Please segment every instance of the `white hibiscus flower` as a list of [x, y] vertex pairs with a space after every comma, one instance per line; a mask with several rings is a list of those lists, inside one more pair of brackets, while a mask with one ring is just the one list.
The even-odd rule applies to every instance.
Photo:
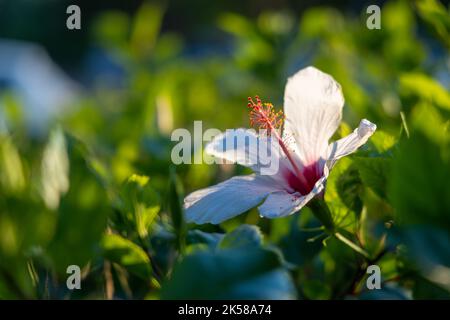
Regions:
[[338, 159], [356, 151], [376, 131], [376, 125], [365, 119], [361, 120], [359, 126], [349, 135], [330, 144], [328, 142], [340, 124], [344, 100], [340, 85], [329, 75], [313, 67], [306, 67], [288, 79], [285, 89], [284, 100], [285, 123], [282, 138], [278, 129], [281, 124], [280, 114], [273, 111], [272, 105], [263, 103], [257, 96], [255, 102], [249, 98], [251, 123], [267, 130], [268, 135], [263, 136], [254, 134], [249, 136], [253, 143], [261, 141], [278, 144], [273, 150], [279, 162], [279, 168], [274, 175], [262, 175], [258, 162], [245, 160], [254, 157], [244, 145], [226, 144], [225, 140], [244, 134], [248, 136], [249, 132], [241, 129], [216, 136], [212, 142], [207, 145], [206, 152], [211, 155], [251, 167], [255, 174], [244, 176], [237, 176], [211, 187], [196, 191], [186, 197], [184, 203], [187, 221], [199, 224], [204, 223], [217, 224], [257, 206], [261, 217], [273, 218], [286, 216], [297, 212], [312, 199], [323, 192], [328, 174]]

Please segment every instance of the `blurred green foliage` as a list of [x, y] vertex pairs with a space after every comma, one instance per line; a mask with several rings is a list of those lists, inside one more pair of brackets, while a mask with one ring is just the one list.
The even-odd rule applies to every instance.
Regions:
[[[99, 80], [88, 93], [80, 97], [76, 109], [56, 120], [46, 141], [28, 135], [18, 100], [10, 94], [1, 94], [8, 129], [0, 133], [0, 298], [75, 299], [103, 298], [172, 299], [182, 298], [341, 299], [345, 298], [372, 299], [450, 298], [450, 146], [449, 123], [450, 104], [449, 83], [449, 10], [437, 0], [388, 1], [382, 8], [382, 29], [369, 31], [365, 26], [366, 12], [357, 16], [329, 7], [312, 7], [298, 16], [292, 11], [263, 11], [255, 19], [231, 12], [222, 12], [215, 24], [232, 42], [227, 54], [190, 55], [185, 53], [186, 42], [178, 33], [162, 31], [165, 7], [145, 2], [132, 17], [120, 11], [106, 11], [97, 17], [91, 31], [91, 40], [121, 64], [126, 74], [124, 88], [109, 88]], [[181, 206], [185, 193], [211, 185], [233, 175], [248, 172], [242, 167], [195, 165], [173, 166], [170, 159], [172, 129], [182, 127], [191, 130], [194, 120], [202, 120], [204, 128], [224, 129], [247, 126], [246, 97], [258, 94], [281, 107], [285, 79], [297, 69], [310, 63], [330, 74], [342, 85], [346, 102], [344, 120], [335, 138], [347, 135], [361, 117], [377, 123], [378, 130], [365, 148], [354, 155], [340, 161], [330, 175], [325, 198], [339, 233], [364, 251], [365, 256], [337, 238], [328, 236], [308, 207], [299, 214], [275, 220], [260, 219], [255, 209], [218, 226], [186, 224]], [[365, 285], [367, 265], [381, 265], [383, 290], [369, 292]], [[73, 264], [82, 266], [82, 289], [71, 291], [66, 288], [66, 267]]]

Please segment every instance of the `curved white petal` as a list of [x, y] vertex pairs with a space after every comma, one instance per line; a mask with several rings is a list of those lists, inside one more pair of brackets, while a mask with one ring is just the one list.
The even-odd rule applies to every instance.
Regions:
[[359, 126], [352, 133], [347, 136], [336, 141], [330, 144], [328, 148], [328, 154], [327, 159], [329, 163], [329, 167], [332, 168], [332, 167], [338, 159], [356, 151], [359, 147], [366, 143], [370, 136], [375, 132], [376, 128], [375, 124], [365, 119], [360, 121]]
[[329, 75], [313, 67], [308, 67], [301, 70], [289, 78], [285, 88], [284, 101], [284, 112], [286, 117], [284, 137], [290, 138], [293, 137], [297, 143], [299, 156], [304, 165], [308, 165], [315, 162], [326, 155], [328, 141], [336, 130], [341, 120], [344, 101], [340, 85]]
[[256, 206], [264, 200], [270, 193], [278, 191], [282, 189], [278, 187], [268, 177], [252, 175], [246, 176], [237, 176], [211, 187], [193, 192], [185, 198], [184, 203], [186, 218], [187, 222], [194, 222], [198, 224], [207, 223], [217, 224], [242, 213]]
[[274, 175], [278, 173], [280, 162], [280, 149], [276, 141], [268, 137], [259, 137], [253, 129], [231, 129], [215, 137], [205, 148], [206, 153], [217, 158], [223, 159], [231, 163], [235, 163], [252, 168], [256, 173], [260, 173], [264, 175]]
[[291, 194], [285, 191], [280, 191], [269, 194], [269, 195], [261, 206], [258, 207], [261, 216], [268, 218], [274, 218], [287, 216], [293, 214], [298, 211], [308, 203], [312, 199], [323, 191], [325, 187], [326, 180], [328, 176], [328, 170], [325, 167], [324, 174], [316, 183], [312, 191], [305, 196], [301, 196], [299, 193]]
[[279, 191], [269, 195], [261, 206], [258, 207], [259, 212], [262, 217], [271, 218], [281, 217], [285, 216], [290, 215], [296, 206], [296, 204], [300, 196], [299, 194], [295, 195], [284, 191]]

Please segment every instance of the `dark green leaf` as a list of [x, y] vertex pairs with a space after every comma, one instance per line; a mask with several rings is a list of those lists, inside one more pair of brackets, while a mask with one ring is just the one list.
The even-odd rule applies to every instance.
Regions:
[[390, 168], [391, 160], [386, 158], [371, 158], [365, 157], [367, 158], [358, 157], [360, 158], [354, 158], [354, 162], [359, 172], [360, 178], [364, 185], [370, 188], [381, 198], [386, 199], [387, 197], [387, 191], [386, 193], [387, 184], [390, 173]]
[[262, 236], [261, 232], [258, 227], [249, 225], [241, 225], [232, 231], [232, 232], [225, 235], [218, 245], [219, 248], [224, 249], [234, 248], [257, 247], [262, 244]]
[[175, 171], [171, 169], [170, 173], [170, 177], [168, 197], [169, 207], [173, 225], [177, 239], [178, 247], [181, 252], [183, 252], [185, 245], [186, 230], [186, 226], [184, 218], [182, 202], [183, 202], [183, 189], [181, 183], [176, 175]]
[[79, 142], [72, 138], [68, 138], [68, 151], [70, 167], [69, 180], [69, 188], [66, 194], [61, 197], [58, 209], [58, 221], [55, 234], [50, 245], [49, 250], [50, 255], [58, 271], [65, 274], [67, 266], [75, 264], [83, 267], [90, 259], [94, 258], [99, 241], [106, 226], [106, 220], [109, 212], [107, 208], [108, 200], [105, 190], [91, 170], [89, 165], [88, 154], [84, 146]]
[[404, 224], [433, 224], [439, 227], [450, 229], [450, 186], [450, 162], [449, 155], [450, 149], [448, 145], [440, 147], [417, 131], [411, 138], [404, 141], [400, 144], [398, 152], [394, 156], [392, 171], [392, 175], [389, 186], [389, 193], [392, 203], [396, 209], [396, 221]]
[[216, 233], [209, 233], [199, 230], [192, 230], [188, 231], [187, 239], [187, 243], [190, 244], [205, 244], [210, 248], [212, 249], [216, 248], [224, 236], [224, 234]]
[[148, 182], [149, 178], [145, 176], [132, 175], [121, 188], [121, 195], [122, 211], [128, 221], [133, 224], [135, 230], [141, 238], [145, 238], [160, 209], [158, 196], [154, 190], [150, 186]]
[[350, 167], [342, 174], [338, 178], [336, 184], [338, 194], [344, 204], [351, 210], [358, 214], [362, 211], [362, 202], [361, 198], [362, 190], [362, 185], [358, 170], [355, 165], [350, 165]]
[[199, 252], [186, 257], [175, 269], [171, 279], [162, 287], [162, 299], [293, 299], [296, 295], [294, 286], [289, 275], [281, 266], [280, 257], [275, 252], [260, 248], [249, 249], [243, 248], [241, 249], [232, 249], [209, 252]]
[[101, 243], [105, 258], [126, 268], [130, 272], [143, 279], [149, 281], [152, 275], [152, 271], [151, 264], [147, 255], [141, 248], [132, 242], [116, 234], [109, 234], [104, 236]]

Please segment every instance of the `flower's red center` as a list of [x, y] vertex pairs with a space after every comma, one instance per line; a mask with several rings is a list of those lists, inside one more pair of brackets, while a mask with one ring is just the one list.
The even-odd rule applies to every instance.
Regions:
[[302, 168], [301, 172], [304, 179], [300, 179], [296, 174], [289, 170], [284, 171], [284, 176], [290, 187], [301, 194], [305, 195], [312, 191], [316, 182], [322, 177], [322, 173], [318, 166], [318, 163], [314, 163], [310, 165]]

